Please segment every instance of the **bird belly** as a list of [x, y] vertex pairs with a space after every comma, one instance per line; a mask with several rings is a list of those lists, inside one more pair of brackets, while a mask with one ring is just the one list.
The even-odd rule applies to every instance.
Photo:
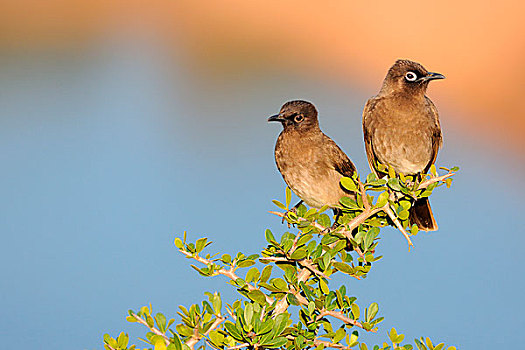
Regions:
[[333, 208], [339, 204], [339, 199], [345, 194], [339, 185], [341, 176], [334, 171], [332, 172], [337, 174], [328, 173], [323, 175], [317, 174], [305, 167], [298, 167], [294, 171], [289, 173], [284, 177], [285, 181], [299, 198], [300, 197], [306, 204], [312, 207], [319, 208], [325, 205]]
[[422, 172], [427, 166], [432, 158], [432, 145], [429, 137], [423, 129], [405, 128], [404, 130], [395, 132], [391, 129], [383, 129], [383, 131], [377, 131], [374, 144], [375, 151], [381, 163], [392, 166], [396, 172], [398, 172], [409, 175]]

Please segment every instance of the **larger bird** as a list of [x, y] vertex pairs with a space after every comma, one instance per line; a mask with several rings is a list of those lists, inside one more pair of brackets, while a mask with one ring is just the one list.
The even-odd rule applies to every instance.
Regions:
[[[384, 174], [378, 170], [378, 163], [392, 167], [398, 173], [402, 173], [406, 175], [425, 174], [436, 159], [438, 151], [442, 144], [442, 136], [437, 109], [432, 102], [425, 94], [430, 81], [445, 78], [442, 74], [427, 71], [421, 64], [407, 60], [397, 60], [389, 70], [377, 95], [369, 99], [364, 107], [363, 118], [363, 127], [365, 146], [370, 168], [381, 178]], [[420, 230], [431, 231], [438, 229], [427, 197], [417, 200], [411, 208], [409, 217], [411, 224], [416, 224]]]
[[318, 118], [318, 113], [314, 105], [305, 101], [298, 100], [285, 103], [278, 114], [270, 117], [268, 122], [280, 122], [283, 127], [275, 146], [275, 159], [277, 167], [286, 183], [299, 198], [311, 207], [319, 208], [325, 205], [335, 209], [339, 204], [339, 199], [344, 196], [355, 198], [355, 193], [347, 191], [341, 186], [340, 181], [343, 176], [351, 177], [356, 170], [354, 165], [347, 156], [332, 139], [324, 134], [319, 127]]

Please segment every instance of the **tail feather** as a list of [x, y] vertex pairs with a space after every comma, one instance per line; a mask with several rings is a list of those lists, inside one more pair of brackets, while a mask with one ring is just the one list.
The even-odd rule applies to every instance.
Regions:
[[428, 198], [424, 197], [426, 198], [421, 198], [416, 201], [410, 210], [409, 217], [411, 225], [416, 224], [420, 230], [427, 231], [434, 231], [438, 229], [438, 226], [432, 212]]

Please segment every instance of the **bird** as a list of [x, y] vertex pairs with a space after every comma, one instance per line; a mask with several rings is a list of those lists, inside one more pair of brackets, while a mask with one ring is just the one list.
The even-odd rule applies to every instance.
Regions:
[[[379, 170], [378, 163], [392, 167], [395, 172], [407, 175], [416, 175], [420, 178], [425, 174], [436, 160], [437, 154], [443, 142], [438, 112], [433, 102], [425, 95], [430, 81], [445, 78], [442, 74], [428, 71], [420, 64], [411, 60], [399, 59], [389, 69], [378, 94], [367, 101], [363, 111], [363, 131], [365, 147], [369, 165], [372, 171], [380, 178], [387, 174]], [[416, 224], [419, 230], [430, 231], [435, 231], [438, 227], [430, 206], [430, 201], [426, 197], [415, 200], [409, 212], [410, 225]]]
[[341, 197], [346, 196], [356, 200], [356, 192], [349, 191], [341, 186], [340, 181], [343, 176], [350, 177], [356, 172], [356, 168], [350, 159], [338, 146], [333, 140], [322, 132], [319, 126], [317, 109], [312, 103], [301, 100], [293, 100], [285, 103], [281, 108], [279, 113], [268, 118], [268, 122], [281, 122], [283, 129], [276, 141], [274, 154], [277, 167], [287, 185], [302, 200], [293, 207], [294, 211], [303, 201], [311, 207], [319, 209], [324, 206], [332, 208], [336, 217], [334, 226], [341, 212], [338, 208]]

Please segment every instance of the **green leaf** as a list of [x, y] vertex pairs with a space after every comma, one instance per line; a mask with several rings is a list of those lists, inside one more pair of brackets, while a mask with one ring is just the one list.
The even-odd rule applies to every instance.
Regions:
[[221, 261], [226, 264], [230, 264], [232, 260], [230, 255], [228, 254], [224, 254], [223, 256], [222, 254]]
[[278, 207], [283, 210], [287, 210], [287, 207], [283, 204], [277, 200], [272, 200], [273, 203]]
[[295, 250], [290, 257], [293, 260], [298, 260], [303, 259], [307, 256], [307, 252], [306, 249], [302, 248], [298, 248], [300, 249]]
[[299, 246], [299, 247], [303, 245], [307, 242], [311, 240], [313, 237], [313, 235], [311, 234], [305, 234], [301, 236], [297, 242], [297, 246]]
[[315, 303], [312, 301], [311, 300], [308, 304], [308, 312], [311, 316], [315, 310]]
[[209, 337], [212, 342], [216, 347], [220, 348], [225, 338], [223, 334], [216, 330], [214, 330], [209, 333]]
[[261, 345], [266, 348], [278, 348], [283, 346], [287, 343], [287, 339], [283, 337], [279, 337], [272, 340], [268, 341]]
[[286, 282], [282, 279], [280, 278], [273, 278], [271, 282], [273, 286], [283, 292], [288, 290], [288, 286]]
[[360, 309], [358, 305], [354, 303], [351, 306], [351, 310], [353, 317], [355, 320], [359, 319], [360, 313]]
[[358, 188], [356, 184], [352, 178], [346, 177], [342, 177], [341, 180], [341, 185], [346, 189], [353, 192], [358, 192]]
[[163, 314], [159, 313], [156, 314], [155, 319], [157, 323], [157, 325], [160, 330], [160, 331], [164, 333], [166, 330], [166, 318]]
[[260, 279], [260, 282], [264, 282], [264, 283], [268, 281], [268, 280], [271, 275], [272, 270], [272, 266], [270, 265], [268, 265], [263, 268]]
[[247, 273], [245, 279], [245, 281], [249, 283], [250, 282], [254, 281], [257, 282], [259, 278], [260, 274], [258, 269], [256, 267], [252, 267]]
[[383, 191], [378, 197], [375, 207], [381, 207], [385, 205], [388, 201], [389, 197], [389, 193], [387, 191]]
[[317, 221], [319, 224], [325, 227], [329, 227], [331, 226], [331, 222], [329, 216], [325, 214], [320, 214], [317, 220]]
[[405, 210], [402, 210], [402, 211], [398, 213], [398, 215], [399, 219], [404, 220], [408, 219], [409, 215], [409, 211]]
[[319, 286], [322, 292], [326, 294], [330, 293], [329, 292], [329, 289], [327, 284], [325, 280], [321, 278], [319, 281]]
[[271, 244], [272, 243], [277, 243], [274, 236], [273, 236], [272, 232], [268, 229], [266, 229], [265, 232], [265, 238], [267, 242]]
[[128, 344], [129, 338], [124, 332], [121, 332], [118, 337], [117, 339], [118, 347], [124, 349], [126, 348]]
[[367, 322], [369, 322], [377, 315], [379, 308], [377, 303], [374, 302], [369, 306], [367, 314]]
[[288, 293], [286, 297], [287, 300], [290, 305], [295, 305], [295, 306], [299, 305], [299, 303], [297, 299], [294, 294], [290, 293]]
[[414, 341], [419, 350], [428, 350], [426, 346], [421, 342], [417, 339], [414, 339]]
[[248, 267], [253, 265], [256, 263], [252, 260], [244, 260], [240, 262], [236, 265], [240, 268]]
[[283, 313], [276, 316], [274, 325], [273, 330], [273, 335], [276, 336], [280, 335], [286, 327], [287, 326], [288, 318], [288, 314]]
[[345, 197], [340, 198], [340, 203], [344, 206], [351, 209], [359, 209], [360, 207], [356, 201], [348, 197], [344, 196]]
[[355, 272], [353, 268], [349, 265], [345, 263], [339, 262], [333, 262], [334, 267], [339, 271], [343, 272], [343, 273], [351, 275]]
[[266, 297], [264, 293], [259, 290], [252, 290], [247, 293], [247, 297], [252, 300], [260, 304], [261, 305], [265, 305], [266, 303]]
[[263, 322], [258, 332], [256, 333], [259, 335], [267, 333], [273, 328], [274, 324], [274, 323], [273, 319], [270, 318]]
[[175, 346], [175, 350], [182, 350], [182, 343], [179, 337], [176, 333], [173, 333], [173, 339], [174, 339], [172, 344]]
[[345, 329], [343, 328], [339, 328], [336, 332], [333, 338], [333, 343], [339, 343], [346, 335]]
[[245, 320], [247, 325], [251, 325], [252, 324], [253, 314], [253, 305], [251, 304], [246, 304], [244, 310], [244, 320]]
[[207, 238], [201, 238], [196, 241], [196, 252], [201, 252], [204, 248], [206, 245]]
[[286, 187], [285, 193], [286, 197], [286, 208], [289, 208], [290, 207], [291, 199], [291, 191], [289, 187]]
[[229, 321], [227, 321], [224, 323], [224, 327], [229, 334], [230, 335], [235, 339], [242, 342], [244, 341], [242, 335], [241, 337], [241, 333], [237, 330], [236, 325]]
[[179, 249], [182, 249], [184, 246], [182, 240], [179, 238], [175, 238], [174, 242], [175, 246]]
[[392, 166], [389, 165], [388, 168], [388, 175], [390, 178], [394, 178], [396, 174], [395, 171]]
[[394, 178], [390, 178], [388, 181], [388, 185], [392, 190], [399, 191], [401, 190], [401, 186], [399, 180], [400, 179]]

